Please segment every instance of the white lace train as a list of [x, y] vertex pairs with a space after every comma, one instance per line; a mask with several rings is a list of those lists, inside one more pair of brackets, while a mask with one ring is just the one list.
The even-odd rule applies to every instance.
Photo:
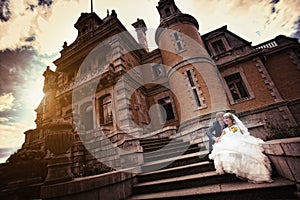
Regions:
[[237, 177], [244, 178], [248, 179], [249, 182], [259, 183], [264, 182], [272, 182], [271, 175], [272, 171], [268, 157], [263, 154], [263, 149], [261, 145], [263, 141], [259, 139], [249, 135], [243, 135], [238, 132], [234, 133], [228, 132], [221, 138], [221, 142], [215, 144], [213, 150], [209, 156], [209, 158], [214, 160], [214, 165], [218, 174], [229, 173], [234, 173]]

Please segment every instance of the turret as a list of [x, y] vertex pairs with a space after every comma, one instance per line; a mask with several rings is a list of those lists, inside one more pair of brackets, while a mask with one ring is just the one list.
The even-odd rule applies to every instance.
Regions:
[[156, 40], [161, 52], [163, 63], [169, 67], [167, 74], [172, 92], [176, 95], [178, 101], [181, 124], [196, 119], [200, 116], [227, 109], [228, 108], [228, 104], [224, 89], [223, 89], [221, 77], [214, 62], [209, 55], [198, 31], [199, 27], [197, 20], [192, 16], [181, 12], [177, 7], [174, 0], [160, 0], [157, 7], [160, 17], [160, 24], [156, 32]]

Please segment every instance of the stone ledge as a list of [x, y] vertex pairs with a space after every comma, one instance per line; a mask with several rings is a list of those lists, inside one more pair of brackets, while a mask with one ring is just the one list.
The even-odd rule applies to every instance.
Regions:
[[275, 155], [297, 156], [300, 156], [300, 137], [296, 137], [292, 138], [289, 138], [272, 140], [265, 142], [263, 145], [266, 154]]

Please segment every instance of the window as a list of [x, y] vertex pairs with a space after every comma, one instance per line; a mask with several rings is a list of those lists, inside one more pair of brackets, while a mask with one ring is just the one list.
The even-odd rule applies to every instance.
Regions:
[[170, 16], [171, 14], [170, 8], [166, 8], [165, 11], [166, 17]]
[[163, 117], [166, 121], [173, 120], [175, 119], [175, 115], [174, 114], [172, 105], [170, 97], [165, 97], [165, 98], [158, 100], [158, 103], [162, 106], [164, 110], [161, 110], [161, 113]]
[[240, 75], [240, 73], [236, 73], [225, 77], [225, 80], [229, 89], [234, 100], [235, 101], [241, 100], [250, 97], [248, 92], [246, 89], [245, 84], [244, 84], [242, 79]]
[[99, 120], [100, 120], [100, 124], [107, 124], [112, 123], [112, 107], [111, 96], [109, 95], [105, 97], [100, 99], [99, 102], [99, 110], [100, 115]]
[[162, 66], [158, 64], [153, 66], [152, 67], [153, 78], [155, 79], [164, 75], [163, 74]]
[[224, 52], [225, 52], [225, 48], [223, 43], [221, 39], [219, 40], [218, 40], [214, 42], [211, 43], [212, 46], [216, 54], [220, 54]]
[[175, 45], [177, 52], [180, 52], [184, 50], [183, 41], [180, 36], [178, 32], [176, 31], [174, 32], [173, 33], [173, 38], [175, 42]]
[[178, 50], [179, 51], [183, 50], [183, 48], [180, 41], [177, 41], [176, 43]]
[[176, 42], [177, 41], [179, 40], [179, 36], [177, 32], [174, 32], [174, 36]]
[[194, 81], [193, 76], [190, 70], [189, 70], [187, 71], [186, 72], [187, 76], [189, 81], [189, 83], [191, 87], [194, 99], [196, 103], [197, 107], [201, 107], [201, 101], [200, 101], [198, 93], [197, 88]]

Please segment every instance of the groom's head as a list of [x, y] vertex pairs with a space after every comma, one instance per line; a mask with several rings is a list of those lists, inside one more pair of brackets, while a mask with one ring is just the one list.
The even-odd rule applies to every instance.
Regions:
[[220, 112], [216, 113], [216, 120], [223, 123], [224, 119], [223, 117], [224, 113], [225, 112]]

